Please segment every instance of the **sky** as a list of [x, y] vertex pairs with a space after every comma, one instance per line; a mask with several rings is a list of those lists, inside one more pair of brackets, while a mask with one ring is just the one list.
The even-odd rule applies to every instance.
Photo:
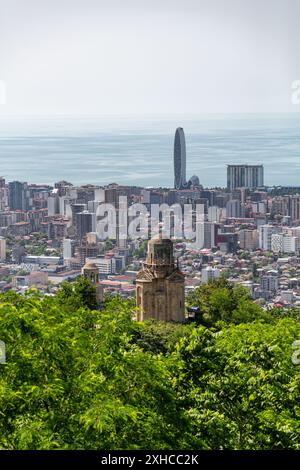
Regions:
[[0, 115], [29, 115], [68, 114], [72, 115], [117, 114], [185, 114], [255, 112], [300, 112], [300, 105], [291, 104], [292, 82], [300, 79], [300, 0], [69, 0], [0, 0], [0, 84], [6, 88], [6, 103], [0, 106]]

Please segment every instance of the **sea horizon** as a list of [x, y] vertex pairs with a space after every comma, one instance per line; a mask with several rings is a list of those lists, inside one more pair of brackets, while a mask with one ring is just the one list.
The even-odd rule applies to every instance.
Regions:
[[178, 114], [86, 115], [0, 116], [0, 148], [1, 174], [8, 180], [19, 180], [31, 183], [48, 184], [64, 179], [74, 184], [94, 184], [103, 185], [113, 183], [151, 187], [173, 187], [173, 141], [176, 128], [183, 127], [186, 135], [187, 157], [187, 178], [197, 174], [203, 187], [226, 187], [226, 164], [263, 164], [265, 169], [265, 185], [299, 186], [298, 171], [300, 167], [300, 113], [294, 113], [232, 113]]

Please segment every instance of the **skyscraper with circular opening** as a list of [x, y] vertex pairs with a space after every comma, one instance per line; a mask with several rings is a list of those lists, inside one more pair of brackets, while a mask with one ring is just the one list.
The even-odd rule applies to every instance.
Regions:
[[174, 185], [175, 189], [182, 189], [186, 184], [186, 148], [185, 137], [183, 128], [177, 128], [175, 133], [174, 148], [174, 174], [175, 178], [174, 181]]

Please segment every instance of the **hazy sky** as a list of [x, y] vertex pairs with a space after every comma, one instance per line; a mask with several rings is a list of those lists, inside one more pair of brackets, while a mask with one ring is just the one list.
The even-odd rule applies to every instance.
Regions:
[[291, 105], [291, 82], [300, 78], [300, 0], [62, 0], [0, 0], [0, 80], [5, 80], [7, 87], [7, 104], [0, 106], [0, 114], [33, 114], [37, 113], [94, 114], [244, 112], [300, 111], [300, 106]]

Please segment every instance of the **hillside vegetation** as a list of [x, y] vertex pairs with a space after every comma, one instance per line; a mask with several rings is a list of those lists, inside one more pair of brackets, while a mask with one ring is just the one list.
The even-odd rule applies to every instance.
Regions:
[[93, 289], [83, 278], [72, 284], [65, 284], [55, 297], [43, 297], [35, 290], [24, 296], [10, 292], [0, 297], [0, 339], [6, 343], [7, 363], [0, 365], [0, 449], [300, 449], [300, 367], [292, 363], [292, 344], [300, 338], [300, 324], [297, 311], [266, 313], [250, 299], [245, 290], [233, 287], [223, 280], [201, 287], [189, 300], [189, 305], [201, 307], [202, 317], [196, 321], [182, 325], [153, 322], [138, 323], [133, 320], [134, 303], [116, 298], [108, 298], [102, 311], [95, 310], [95, 297]]

